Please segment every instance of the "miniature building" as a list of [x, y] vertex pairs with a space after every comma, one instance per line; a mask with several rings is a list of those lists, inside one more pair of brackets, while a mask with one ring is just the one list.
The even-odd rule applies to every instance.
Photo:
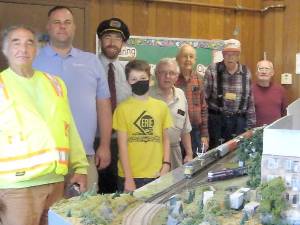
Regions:
[[249, 201], [250, 199], [250, 188], [247, 188], [243, 187], [239, 189], [236, 191], [244, 194], [244, 199], [245, 201]]
[[172, 196], [171, 196], [168, 201], [166, 206], [167, 206], [169, 212], [168, 213], [167, 225], [175, 225], [179, 223], [183, 218], [183, 209], [182, 202], [180, 196], [181, 195], [176, 194]]
[[300, 225], [300, 214], [299, 210], [295, 209], [289, 209], [286, 213], [286, 219], [288, 223], [289, 224], [296, 225]]
[[176, 201], [176, 203], [170, 207], [168, 217], [167, 224], [168, 225], [176, 225], [180, 223], [183, 219], [183, 206], [182, 201], [178, 200], [180, 201]]
[[244, 194], [240, 192], [234, 192], [234, 193], [230, 195], [230, 208], [233, 209], [240, 209], [244, 201]]
[[212, 191], [207, 191], [203, 192], [203, 205], [205, 205], [208, 200], [214, 196], [214, 192]]
[[[290, 206], [300, 212], [300, 152], [297, 145], [300, 139], [300, 98], [298, 100], [292, 103], [287, 109], [288, 115], [276, 121], [265, 128], [263, 136], [263, 152], [261, 166], [261, 182], [268, 181], [276, 177], [282, 177], [285, 182], [287, 190], [285, 194], [286, 199]], [[296, 215], [294, 212], [292, 215]]]
[[247, 203], [244, 207], [243, 210], [247, 215], [249, 218], [253, 216], [254, 215], [256, 211], [259, 206], [259, 203], [257, 202], [251, 202]]

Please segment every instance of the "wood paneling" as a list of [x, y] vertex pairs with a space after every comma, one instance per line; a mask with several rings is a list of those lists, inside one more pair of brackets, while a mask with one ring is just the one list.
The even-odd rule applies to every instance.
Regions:
[[[11, 13], [10, 19], [8, 20], [5, 12], [6, 2], [12, 2], [28, 4], [33, 3], [27, 14], [32, 11], [38, 10], [41, 17], [36, 14], [32, 13], [31, 17], [37, 17], [30, 23], [38, 27], [45, 23], [45, 13], [50, 5], [63, 4], [62, 2], [66, 3], [76, 9], [85, 9], [82, 13], [84, 20], [77, 20], [81, 31], [78, 30], [76, 39], [84, 39], [84, 43], [76, 45], [90, 51], [95, 51], [95, 36], [97, 27], [100, 21], [113, 17], [118, 17], [128, 24], [132, 35], [139, 35], [192, 38], [205, 39], [224, 39], [235, 38], [240, 40], [242, 44], [241, 62], [247, 64], [254, 75], [257, 61], [263, 58], [263, 52], [267, 52], [267, 58], [274, 62], [276, 73], [275, 82], [280, 82], [280, 73], [287, 72], [294, 74], [293, 84], [285, 86], [289, 97], [290, 101], [300, 97], [300, 82], [299, 75], [295, 75], [295, 56], [296, 52], [300, 52], [300, 14], [298, 13], [300, 9], [300, 1], [292, 0], [183, 0], [189, 2], [230, 6], [239, 6], [259, 9], [265, 6], [282, 4], [286, 5], [286, 9], [272, 9], [264, 13], [225, 9], [208, 8], [194, 5], [186, 5], [166, 3], [162, 3], [140, 0], [63, 0], [65, 1], [53, 0], [46, 1], [38, 0], [27, 0], [0, 1], [1, 6], [0, 10], [1, 22], [0, 27], [19, 20], [22, 22], [27, 21], [26, 10], [16, 8], [15, 13]], [[40, 7], [37, 5], [43, 5], [47, 7]], [[87, 9], [84, 5], [88, 5]]]
[[123, 19], [128, 25], [132, 35], [140, 35], [193, 38], [204, 39], [226, 39], [235, 38], [240, 40], [242, 44], [241, 62], [247, 64], [250, 68], [253, 74], [253, 79], [255, 80], [256, 63], [263, 58], [263, 53], [266, 52], [268, 59], [274, 62], [274, 66], [276, 71], [275, 82], [280, 83], [280, 74], [284, 72], [291, 72], [294, 76], [293, 85], [285, 85], [290, 101], [294, 100], [300, 96], [300, 80], [298, 75], [295, 75], [295, 56], [296, 52], [300, 52], [300, 17], [299, 11], [300, 7], [300, 1], [290, 0], [184, 0], [188, 2], [192, 2], [230, 6], [239, 6], [260, 9], [266, 6], [282, 4], [286, 5], [286, 9], [271, 9], [264, 13], [225, 9], [212, 9], [199, 6], [181, 5], [177, 4], [148, 2], [141, 0], [91, 0], [96, 7], [98, 11], [93, 17], [93, 19], [97, 18], [98, 22], [113, 16]]
[[[246, 63], [252, 70], [255, 69], [256, 61], [262, 57], [262, 38], [261, 29], [263, 16], [258, 12], [253, 12], [237, 11], [229, 9], [219, 9], [196, 6], [166, 3], [146, 2], [142, 0], [92, 0], [94, 11], [93, 20], [98, 17], [98, 21], [112, 17], [118, 17], [125, 21], [129, 27], [132, 35], [141, 35], [171, 37], [196, 38], [201, 39], [223, 39], [236, 38], [242, 41], [242, 49], [241, 62]], [[261, 0], [185, 0], [188, 2], [194, 2], [230, 6], [240, 6], [260, 9], [262, 4]], [[98, 4], [98, 16], [95, 11]], [[96, 26], [94, 21], [92, 25]]]
[[299, 75], [295, 75], [295, 56], [297, 52], [300, 52], [299, 38], [300, 34], [300, 16], [299, 12], [300, 8], [300, 1], [289, 0], [281, 1], [276, 1], [266, 0], [262, 3], [266, 5], [282, 3], [286, 6], [285, 10], [279, 9], [274, 10], [270, 13], [265, 14], [262, 21], [263, 23], [262, 35], [263, 39], [263, 49], [267, 54], [268, 59], [274, 62], [274, 65], [276, 74], [274, 78], [276, 82], [280, 82], [280, 74], [287, 72], [293, 74], [293, 85], [283, 85], [287, 91], [290, 102], [300, 97], [300, 84]]
[[[90, 48], [92, 47], [87, 45], [88, 41], [86, 37], [86, 33], [88, 32], [89, 23], [86, 15], [89, 14], [89, 10], [87, 6], [87, 2], [83, 0], [69, 1], [71, 0], [55, 0], [51, 1], [37, 0], [18, 0], [2, 1], [0, 0], [0, 28], [1, 30], [8, 26], [20, 24], [29, 26], [41, 34], [46, 34], [47, 12], [53, 7], [57, 5], [64, 5], [69, 6], [72, 10], [76, 23], [76, 36], [74, 40], [74, 46], [81, 48]], [[3, 55], [0, 55], [0, 68], [1, 70], [6, 67], [6, 62]], [[76, 6], [74, 6], [74, 2], [76, 2]]]

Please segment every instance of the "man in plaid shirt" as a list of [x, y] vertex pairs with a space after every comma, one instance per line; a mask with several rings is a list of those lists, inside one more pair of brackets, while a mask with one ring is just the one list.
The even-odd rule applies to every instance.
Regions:
[[180, 69], [180, 73], [177, 81], [175, 85], [180, 88], [184, 91], [187, 99], [188, 105], [188, 111], [192, 128], [191, 135], [192, 145], [192, 149], [195, 157], [197, 151], [201, 152], [203, 144], [203, 151], [206, 151], [208, 147], [208, 136], [207, 119], [208, 121], [207, 105], [205, 101], [204, 88], [202, 79], [198, 73], [194, 69], [196, 61], [196, 52], [194, 48], [187, 44], [183, 44], [178, 53], [176, 58]]
[[254, 102], [251, 90], [251, 74], [249, 69], [245, 66], [239, 63], [240, 52], [241, 50], [239, 41], [234, 39], [225, 41], [225, 46], [222, 52], [224, 60], [219, 63], [212, 64], [206, 69], [204, 80], [205, 92], [209, 115], [208, 123], [210, 139], [210, 147], [214, 147], [217, 146], [223, 142], [229, 140], [250, 128], [254, 127], [256, 122]]

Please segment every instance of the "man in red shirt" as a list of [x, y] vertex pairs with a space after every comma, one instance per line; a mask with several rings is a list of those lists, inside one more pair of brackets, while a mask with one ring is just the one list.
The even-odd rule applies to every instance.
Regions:
[[272, 82], [272, 78], [274, 75], [274, 70], [272, 62], [267, 60], [262, 60], [257, 63], [257, 68], [256, 75], [257, 79], [256, 83], [252, 84], [252, 89], [254, 97], [256, 117], [256, 126], [261, 126], [266, 124], [270, 124], [281, 117], [286, 115], [287, 99], [286, 95], [285, 90], [281, 85]]

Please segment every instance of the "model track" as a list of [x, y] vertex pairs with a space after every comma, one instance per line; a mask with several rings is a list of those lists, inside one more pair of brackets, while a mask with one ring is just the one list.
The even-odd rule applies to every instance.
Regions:
[[[198, 171], [196, 171], [191, 179], [185, 179], [178, 182], [167, 188], [163, 191], [157, 194], [146, 200], [146, 202], [136, 208], [127, 215], [123, 220], [122, 225], [151, 225], [153, 217], [156, 215], [159, 210], [165, 207], [165, 202], [167, 202], [170, 197], [177, 193], [181, 192], [185, 189], [190, 189], [204, 185], [207, 185], [207, 175], [208, 171], [213, 170], [219, 170], [223, 168], [225, 163], [229, 161], [234, 157], [234, 153], [229, 153], [229, 154], [215, 162], [210, 164], [203, 168]], [[213, 184], [215, 182], [209, 182], [209, 184]]]
[[139, 206], [129, 213], [123, 220], [122, 224], [125, 225], [151, 225], [153, 218], [157, 213], [158, 211], [164, 207], [164, 205], [162, 204], [147, 203], [143, 203], [143, 204]]
[[[207, 183], [207, 177], [208, 171], [215, 170], [219, 170], [224, 168], [224, 163], [225, 163], [233, 159], [234, 155], [234, 153], [232, 152], [230, 153], [224, 157], [202, 168], [198, 171], [196, 171], [191, 179], [184, 179], [179, 182], [178, 182], [167, 188], [163, 191], [153, 196], [146, 200], [146, 202], [157, 203], [157, 204], [161, 203], [165, 203], [172, 195], [182, 192], [182, 190], [187, 189], [195, 188], [195, 186], [199, 186], [206, 185]], [[213, 182], [208, 183], [213, 185]]]

